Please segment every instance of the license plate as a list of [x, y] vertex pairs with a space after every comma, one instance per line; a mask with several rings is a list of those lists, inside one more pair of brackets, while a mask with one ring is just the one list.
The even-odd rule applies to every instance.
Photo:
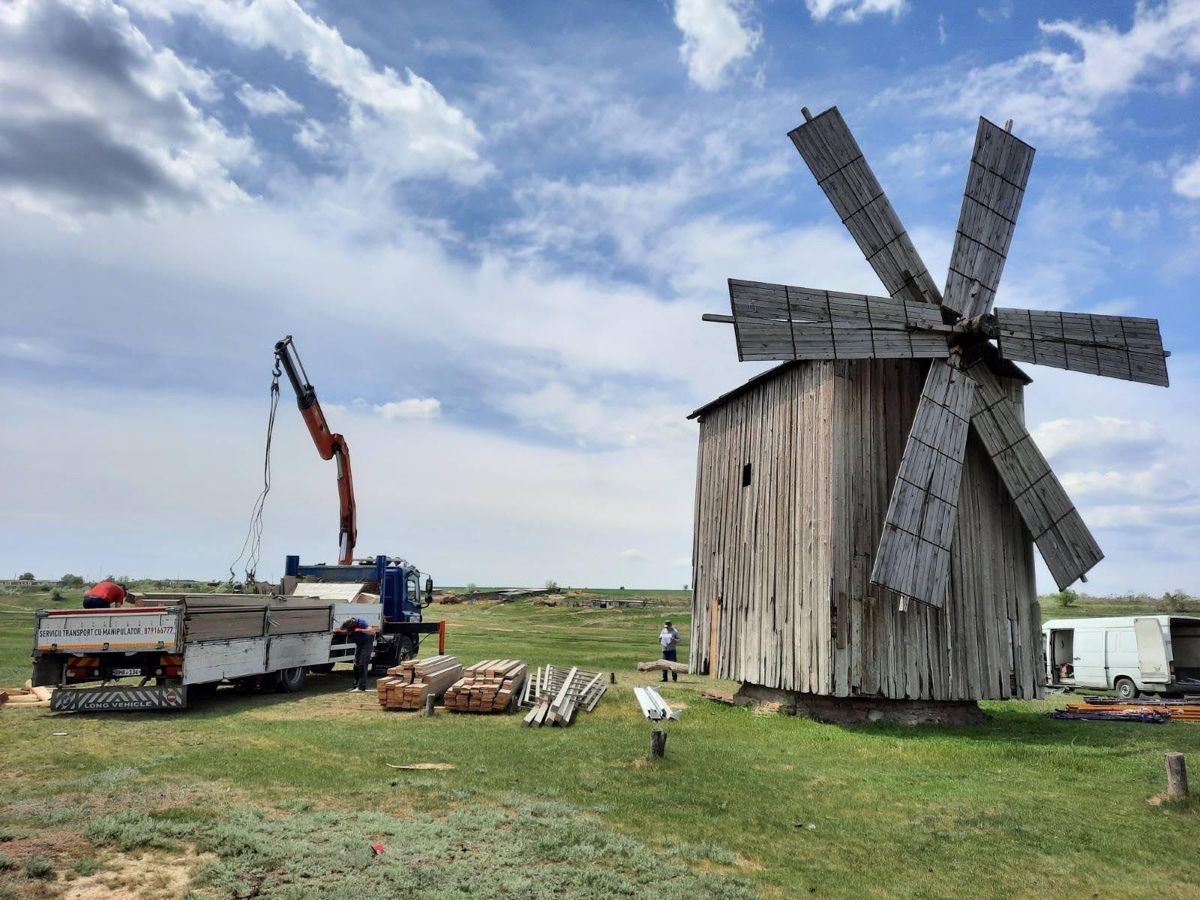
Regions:
[[112, 670], [112, 676], [115, 677], [140, 676], [143, 671], [139, 668], [117, 668]]

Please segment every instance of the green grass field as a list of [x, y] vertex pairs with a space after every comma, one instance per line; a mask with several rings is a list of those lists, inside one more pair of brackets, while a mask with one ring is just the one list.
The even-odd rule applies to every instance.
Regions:
[[[729, 707], [700, 698], [702, 690], [735, 686], [686, 675], [662, 692], [684, 710], [670, 725], [666, 759], [647, 760], [650, 725], [642, 718], [631, 688], [658, 675], [635, 673], [635, 662], [657, 656], [656, 632], [665, 614], [687, 630], [679, 592], [666, 592], [662, 609], [545, 608], [522, 602], [431, 607], [448, 625], [447, 650], [468, 662], [498, 656], [617, 672], [618, 685], [569, 729], [525, 729], [517, 716], [384, 713], [369, 695], [347, 695], [348, 674], [311, 676], [305, 694], [240, 695], [229, 689], [183, 713], [56, 716], [44, 711], [0, 711], [8, 789], [0, 806], [0, 896], [67, 897], [69, 891], [111, 891], [77, 896], [346, 898], [888, 896], [933, 897], [1194, 897], [1200, 895], [1196, 852], [1200, 804], [1150, 804], [1164, 786], [1163, 753], [1178, 749], [1200, 761], [1200, 725], [1177, 723], [1160, 726], [1047, 720], [1042, 714], [1060, 701], [983, 704], [993, 720], [980, 727], [834, 726]], [[46, 593], [0, 597], [0, 679], [11, 685], [29, 677], [30, 609], [48, 605]], [[445, 771], [392, 770], [386, 764], [449, 763]], [[1087, 600], [1070, 613], [1097, 614]]]

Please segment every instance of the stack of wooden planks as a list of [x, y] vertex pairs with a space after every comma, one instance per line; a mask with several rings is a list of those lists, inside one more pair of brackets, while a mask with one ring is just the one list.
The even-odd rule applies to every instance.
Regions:
[[522, 705], [531, 708], [522, 721], [527, 726], [555, 725], [563, 727], [571, 725], [580, 709], [591, 711], [608, 688], [601, 673], [588, 672], [573, 666], [569, 669], [547, 665], [544, 669], [539, 668], [533, 678], [527, 679], [525, 690], [522, 696]]
[[444, 702], [446, 709], [459, 712], [505, 712], [519, 702], [527, 674], [527, 666], [519, 659], [491, 659], [463, 668], [462, 675], [446, 692]]
[[26, 681], [24, 688], [12, 688], [0, 689], [0, 707], [15, 709], [40, 708], [49, 707], [50, 699], [54, 689], [40, 686], [32, 686], [31, 681]]
[[456, 657], [449, 655], [439, 655], [422, 659], [408, 660], [395, 667], [388, 669], [387, 676], [377, 681], [377, 692], [380, 707], [393, 710], [420, 710], [425, 704], [427, 696], [440, 697], [461, 677], [463, 670]]

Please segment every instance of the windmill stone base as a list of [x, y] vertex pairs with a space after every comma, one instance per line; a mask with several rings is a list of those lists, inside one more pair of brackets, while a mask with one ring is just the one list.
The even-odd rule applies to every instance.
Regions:
[[732, 699], [735, 704], [759, 709], [774, 710], [784, 714], [802, 716], [828, 724], [851, 725], [876, 723], [910, 725], [940, 724], [945, 725], [971, 725], [985, 723], [989, 718], [974, 701], [942, 701], [899, 699], [880, 697], [836, 697], [803, 693], [743, 683]]

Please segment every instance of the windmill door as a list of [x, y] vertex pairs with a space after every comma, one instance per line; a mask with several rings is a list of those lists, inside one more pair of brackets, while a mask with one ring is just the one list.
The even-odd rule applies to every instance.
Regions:
[[1165, 643], [1160, 622], [1156, 618], [1135, 618], [1134, 625], [1137, 643], [1141, 681], [1148, 683], [1166, 684], [1170, 679]]

